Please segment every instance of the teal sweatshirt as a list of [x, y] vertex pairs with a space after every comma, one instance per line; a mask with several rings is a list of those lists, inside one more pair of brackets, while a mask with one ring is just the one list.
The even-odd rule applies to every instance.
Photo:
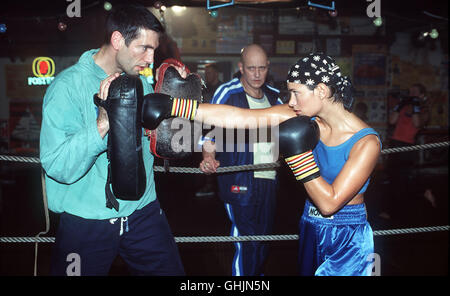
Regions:
[[[95, 49], [84, 52], [78, 62], [60, 73], [49, 86], [44, 97], [42, 122], [40, 138], [40, 161], [46, 173], [46, 187], [49, 209], [57, 213], [66, 212], [86, 219], [107, 219], [130, 216], [136, 209], [140, 209], [156, 199], [153, 165], [154, 160], [149, 150], [149, 142], [146, 136], [142, 136], [143, 154], [147, 178], [146, 191], [139, 201], [128, 201], [118, 200], [120, 205], [119, 212], [106, 206], [105, 188], [108, 162], [106, 152], [108, 135], [102, 139], [98, 132], [96, 120], [98, 111], [93, 101], [93, 95], [98, 93], [101, 81], [105, 79], [108, 75], [94, 62], [93, 55], [99, 51]], [[152, 86], [148, 83], [145, 78], [141, 77], [145, 94], [153, 92]]]

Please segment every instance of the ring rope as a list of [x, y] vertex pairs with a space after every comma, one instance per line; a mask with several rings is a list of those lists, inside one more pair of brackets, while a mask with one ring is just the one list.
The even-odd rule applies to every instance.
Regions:
[[[228, 237], [215, 236], [199, 237], [175, 237], [175, 242], [224, 242], [249, 241], [298, 240], [299, 235], [270, 235], [268, 236], [250, 236]], [[44, 235], [48, 233], [50, 225], [48, 215], [48, 207], [46, 203], [46, 193], [45, 186], [44, 171], [42, 171], [42, 185], [44, 200], [44, 208], [46, 215], [46, 230], [38, 233], [35, 237], [0, 237], [0, 243], [22, 243], [35, 242], [34, 276], [37, 276], [37, 268], [38, 246], [38, 242], [55, 242], [55, 237], [40, 237], [40, 235]], [[382, 230], [373, 232], [374, 235], [391, 235], [398, 234], [449, 230], [449, 225], [442, 226], [402, 229]], [[380, 152], [383, 154], [396, 153], [400, 152], [417, 150], [444, 147], [449, 146], [449, 142], [443, 142], [439, 143], [434, 143], [410, 146], [384, 149]], [[229, 172], [251, 170], [257, 170], [274, 168], [280, 166], [279, 162], [274, 163], [221, 167], [217, 169], [217, 173], [224, 172]], [[172, 167], [167, 167], [154, 166], [154, 172], [169, 172], [192, 173], [204, 173], [198, 168]], [[31, 157], [4, 155], [0, 155], [0, 161], [28, 162], [29, 163], [40, 163], [40, 159], [36, 157]]]
[[436, 148], [449, 146], [450, 142], [446, 141], [447, 142], [433, 143], [424, 144], [408, 146], [400, 147], [387, 148], [382, 150], [380, 154], [388, 154], [402, 152], [407, 152], [417, 150], [423, 150], [431, 148]]
[[[406, 152], [418, 150], [422, 150], [435, 148], [448, 147], [450, 143], [449, 141], [445, 141], [447, 142], [432, 143], [408, 146], [383, 149], [380, 154], [389, 154], [393, 153]], [[276, 162], [272, 163], [254, 164], [234, 166], [221, 167], [217, 168], [217, 173], [230, 172], [242, 171], [251, 170], [257, 170], [270, 169], [275, 168], [280, 166], [280, 162]], [[154, 171], [157, 172], [185, 173], [203, 173], [199, 168], [183, 167], [170, 167], [166, 168], [162, 166], [154, 166]], [[29, 163], [40, 163], [39, 158], [35, 157], [12, 156], [10, 155], [0, 155], [0, 161], [28, 162]]]
[[[190, 236], [182, 237], [175, 237], [175, 243], [202, 243], [225, 242], [255, 241], [281, 241], [298, 240], [300, 235], [250, 235], [248, 236], [200, 236], [194, 237]], [[445, 225], [443, 226], [435, 226], [399, 229], [377, 230], [373, 231], [374, 236], [398, 235], [402, 234], [425, 233], [429, 232], [446, 231], [450, 229], [450, 225]], [[0, 243], [55, 243], [55, 237], [0, 237]]]

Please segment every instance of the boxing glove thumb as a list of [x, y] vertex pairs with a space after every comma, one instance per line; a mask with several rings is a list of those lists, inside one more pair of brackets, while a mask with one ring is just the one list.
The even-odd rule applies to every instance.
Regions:
[[179, 117], [191, 120], [194, 119], [198, 106], [199, 102], [195, 100], [188, 99], [174, 98], [168, 95], [160, 93], [154, 93], [145, 95], [142, 110], [142, 126], [147, 129], [151, 130], [156, 129], [162, 120], [172, 117]]
[[283, 156], [286, 162], [294, 174], [297, 180], [301, 181], [304, 183], [314, 179], [320, 176], [320, 171], [315, 161], [312, 151], [317, 144], [320, 138], [320, 132], [317, 123], [308, 116], [297, 116], [284, 122], [279, 125], [279, 142], [280, 152]]

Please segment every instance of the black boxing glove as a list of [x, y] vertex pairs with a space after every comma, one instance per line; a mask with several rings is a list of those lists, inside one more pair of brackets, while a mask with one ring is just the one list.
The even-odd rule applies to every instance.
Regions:
[[411, 104], [413, 108], [413, 113], [420, 113], [421, 111], [421, 101], [419, 97], [412, 97], [411, 100]]
[[317, 144], [320, 138], [320, 132], [317, 123], [308, 116], [297, 116], [279, 124], [279, 146], [280, 152], [283, 156], [286, 162], [294, 174], [296, 179], [304, 183], [314, 179], [320, 177], [320, 171], [315, 161], [312, 151]]
[[195, 100], [178, 98], [174, 98], [168, 95], [160, 93], [154, 93], [144, 96], [144, 98], [142, 109], [142, 126], [150, 130], [156, 129], [162, 120], [172, 117], [181, 117], [189, 120], [193, 120], [197, 111], [199, 102]]
[[408, 105], [410, 101], [410, 97], [402, 97], [399, 102], [399, 103], [394, 106], [393, 111], [394, 112], [400, 112], [400, 111], [404, 106]]
[[139, 200], [146, 188], [146, 175], [142, 153], [142, 145], [141, 141], [142, 137], [141, 116], [140, 111], [142, 107], [143, 93], [142, 81], [138, 77], [127, 75], [121, 75], [110, 83], [107, 100], [102, 100], [96, 95], [94, 95], [94, 103], [104, 108], [108, 114], [109, 126], [107, 149], [108, 165], [108, 177], [105, 189], [107, 201], [107, 207], [119, 210], [119, 204], [116, 198], [124, 200]]
[[393, 109], [394, 112], [400, 112], [400, 111], [403, 107], [407, 105], [411, 105], [412, 107], [412, 112], [415, 113], [420, 113], [421, 111], [421, 99], [418, 97], [413, 97], [407, 96], [409, 97], [403, 97], [400, 101]]

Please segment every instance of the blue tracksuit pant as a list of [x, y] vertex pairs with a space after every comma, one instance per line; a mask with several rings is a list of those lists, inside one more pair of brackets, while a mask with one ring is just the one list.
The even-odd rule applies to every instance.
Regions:
[[86, 219], [66, 213], [62, 213], [52, 253], [51, 275], [108, 275], [109, 270], [116, 256], [120, 255], [127, 264], [132, 275], [184, 275], [184, 271], [175, 241], [163, 212], [157, 200], [126, 217], [107, 220], [98, 220]]
[[[268, 235], [272, 234], [276, 207], [276, 196], [277, 186], [275, 181], [259, 180], [255, 178], [253, 184], [253, 191], [258, 197], [258, 204], [238, 205], [225, 203], [226, 210], [232, 224], [231, 236], [264, 235]], [[261, 241], [235, 242], [235, 253], [232, 264], [232, 276], [256, 276], [263, 275], [264, 271], [264, 267], [267, 257], [270, 243]]]

